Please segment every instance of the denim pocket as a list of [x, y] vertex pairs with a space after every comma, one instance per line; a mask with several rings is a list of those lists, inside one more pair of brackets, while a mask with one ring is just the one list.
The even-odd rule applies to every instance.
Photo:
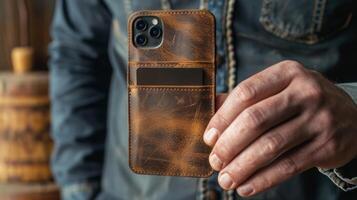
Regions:
[[262, 6], [260, 20], [261, 23], [266, 30], [274, 35], [287, 40], [309, 44], [314, 44], [324, 39], [341, 31], [349, 26], [355, 5], [352, 0], [262, 0]]

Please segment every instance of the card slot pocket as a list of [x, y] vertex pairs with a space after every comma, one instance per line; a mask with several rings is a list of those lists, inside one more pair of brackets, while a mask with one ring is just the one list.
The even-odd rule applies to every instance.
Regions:
[[130, 166], [136, 173], [147, 174], [181, 176], [206, 177], [211, 175], [212, 171], [208, 161], [208, 157], [211, 149], [203, 143], [203, 133], [208, 123], [214, 112], [214, 86], [191, 86], [179, 87], [175, 86], [167, 87], [155, 86], [151, 87], [137, 86], [131, 86], [129, 89], [129, 144]]
[[133, 67], [132, 65], [129, 69], [129, 85], [189, 85], [210, 85], [214, 84], [215, 80], [214, 74], [214, 70], [212, 67], [208, 67], [202, 66], [198, 67], [197, 65], [189, 65], [189, 67], [175, 66], [168, 67], [168, 66], [145, 67], [141, 66]]

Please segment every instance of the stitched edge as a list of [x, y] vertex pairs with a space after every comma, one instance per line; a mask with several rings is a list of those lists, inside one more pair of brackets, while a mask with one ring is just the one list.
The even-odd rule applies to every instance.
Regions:
[[215, 86], [211, 85], [209, 86], [203, 86], [193, 87], [195, 86], [189, 87], [185, 86], [185, 87], [165, 86], [130, 86], [129, 89], [132, 90], [136, 89], [139, 90], [144, 90], [161, 91], [171, 91], [188, 92], [194, 92], [205, 91], [209, 91]]
[[226, 40], [228, 59], [228, 91], [232, 91], [236, 85], [236, 67], [235, 48], [233, 42], [234, 42], [233, 31], [233, 25], [235, 5], [236, 1], [234, 0], [229, 0], [227, 4], [226, 5], [226, 14], [227, 12], [226, 19], [226, 25], [225, 23], [226, 29]]
[[208, 15], [207, 11], [205, 10], [189, 9], [187, 10], [163, 10], [165, 11], [157, 10], [153, 10], [151, 11], [147, 10], [134, 12], [130, 18], [143, 15], [154, 14], [162, 15], [165, 14], [177, 14], [182, 15], [199, 14]]
[[327, 0], [315, 0], [315, 3], [313, 11], [312, 19], [313, 25], [311, 29], [311, 33], [309, 34], [313, 35], [315, 31], [321, 31], [322, 27], [323, 20], [324, 18], [324, 14]]
[[164, 92], [166, 91], [171, 92], [175, 91], [180, 92], [197, 92], [210, 91], [210, 88], [205, 89], [203, 88], [175, 88], [157, 87], [159, 88], [153, 87], [152, 88], [150, 87], [145, 88], [139, 87], [135, 88], [130, 88], [134, 90], [137, 89], [137, 90], [156, 91], [160, 91]]
[[[193, 62], [185, 63], [180, 63], [172, 62], [174, 63], [169, 63], [165, 62], [167, 63], [130, 63], [130, 67], [156, 67], [158, 66], [163, 67], [167, 67], [167, 68], [172, 66], [177, 67], [188, 67], [207, 68], [211, 68], [213, 63]], [[202, 65], [203, 66], [198, 66], [198, 65]]]
[[207, 200], [208, 196], [207, 198], [208, 186], [208, 179], [206, 178], [202, 178], [200, 179], [199, 179], [197, 183], [198, 199], [203, 200]]
[[[141, 11], [132, 13], [129, 17], [128, 30], [128, 61], [131, 62], [130, 54], [131, 56], [131, 47], [130, 49], [132, 38], [132, 32], [131, 27], [134, 19], [138, 16], [143, 15], [154, 14], [158, 15], [169, 14], [182, 14], [180, 15], [198, 14], [208, 16], [213, 24], [213, 27], [211, 31], [212, 37], [211, 41], [213, 45], [212, 44], [213, 61], [211, 61], [213, 66], [212, 73], [214, 73], [216, 69], [215, 64], [215, 57], [216, 53], [215, 46], [215, 19], [213, 15], [209, 12], [202, 10], [174, 10], [172, 11]], [[131, 159], [131, 152], [132, 154], [131, 147], [131, 122], [130, 124], [131, 118], [131, 89], [129, 89], [129, 84], [131, 81], [130, 76], [131, 72], [130, 69], [131, 64], [129, 62], [127, 73], [128, 102], [129, 110], [128, 116], [129, 144], [129, 166], [135, 173], [141, 173], [132, 167]], [[212, 169], [206, 174], [193, 174], [177, 173], [179, 174], [173, 173], [174, 174], [168, 173], [150, 173], [150, 171], [142, 171], [143, 174], [161, 175], [184, 176], [207, 177], [212, 175], [214, 171]], [[211, 94], [214, 98], [212, 98], [211, 103], [211, 115], [213, 116], [215, 110], [215, 96], [216, 94], [215, 87], [212, 87]], [[212, 78], [212, 83], [216, 84], [215, 75]]]

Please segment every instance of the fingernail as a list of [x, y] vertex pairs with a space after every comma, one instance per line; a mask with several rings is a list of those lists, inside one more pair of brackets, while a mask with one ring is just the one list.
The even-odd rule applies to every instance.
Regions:
[[216, 154], [212, 154], [209, 159], [211, 165], [213, 169], [215, 169], [217, 171], [221, 170], [223, 164], [221, 160], [220, 160]]
[[213, 145], [216, 141], [218, 138], [218, 130], [216, 128], [212, 128], [204, 134], [204, 141], [209, 145]]
[[219, 176], [218, 180], [220, 185], [221, 185], [222, 188], [227, 190], [232, 188], [233, 184], [234, 184], [232, 179], [230, 175], [227, 173], [223, 173], [223, 174]]
[[254, 191], [253, 187], [250, 185], [245, 185], [240, 187], [237, 189], [237, 191], [238, 193], [243, 196], [248, 196], [252, 195], [252, 194]]

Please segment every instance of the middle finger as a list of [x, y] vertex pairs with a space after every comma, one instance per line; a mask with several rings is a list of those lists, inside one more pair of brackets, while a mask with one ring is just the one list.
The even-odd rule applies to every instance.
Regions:
[[218, 171], [225, 167], [235, 156], [264, 132], [282, 122], [290, 118], [298, 113], [300, 109], [295, 98], [293, 96], [294, 93], [284, 90], [283, 92], [268, 98], [250, 107], [242, 112], [229, 126], [223, 133], [217, 141], [210, 155], [209, 160], [212, 168]]
[[313, 135], [303, 128], [306, 121], [305, 116], [301, 115], [280, 126], [276, 127], [264, 134], [245, 149], [239, 154], [221, 171], [218, 179], [221, 186], [226, 189], [236, 188], [238, 186], [255, 173], [262, 168], [268, 165], [283, 154], [296, 146], [301, 144], [311, 138]]

